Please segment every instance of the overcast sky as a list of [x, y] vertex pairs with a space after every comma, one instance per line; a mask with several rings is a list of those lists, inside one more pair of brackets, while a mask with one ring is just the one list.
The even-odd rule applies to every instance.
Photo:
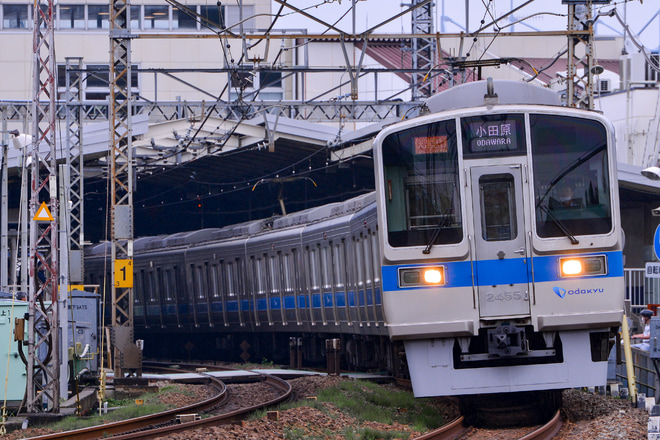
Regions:
[[[409, 2], [398, 0], [288, 0], [287, 3], [304, 10], [308, 13], [348, 33], [355, 31], [359, 33], [378, 25], [408, 8], [401, 5]], [[626, 18], [633, 33], [637, 34], [641, 32], [640, 37], [644, 45], [651, 51], [657, 50], [660, 39], [660, 20], [658, 16], [660, 5], [657, 0], [634, 1], [613, 0], [610, 5], [600, 5], [599, 10], [606, 11], [616, 9], [621, 18]], [[567, 22], [567, 7], [559, 0], [536, 0], [518, 10], [511, 16], [498, 22], [502, 27], [525, 17], [531, 17], [523, 23], [515, 24], [504, 29], [504, 31], [547, 30], [566, 30]], [[469, 0], [467, 8], [469, 12], [469, 30], [473, 31], [479, 28], [482, 18], [487, 23], [528, 2], [527, 0]], [[466, 2], [458, 0], [435, 0], [435, 31], [460, 32], [466, 28]], [[303, 28], [315, 33], [324, 31], [328, 28], [285, 7], [283, 13], [287, 15], [277, 22], [276, 28]], [[621, 35], [622, 29], [616, 17], [598, 17], [596, 29], [598, 35]], [[410, 15], [405, 15], [378, 29], [377, 33], [410, 32]], [[281, 4], [273, 0], [273, 13], [279, 10]], [[490, 11], [486, 11], [484, 3], [492, 5]], [[355, 15], [350, 9], [354, 4], [356, 9]], [[443, 9], [445, 18], [441, 20]]]

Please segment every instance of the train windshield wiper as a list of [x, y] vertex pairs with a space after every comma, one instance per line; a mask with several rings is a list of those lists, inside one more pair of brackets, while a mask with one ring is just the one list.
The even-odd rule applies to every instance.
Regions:
[[436, 226], [429, 242], [425, 248], [422, 252], [424, 255], [428, 255], [434, 243], [441, 231], [445, 226], [449, 218], [453, 208], [448, 208], [443, 214], [442, 218], [438, 225]]
[[539, 205], [539, 207], [553, 222], [571, 242], [573, 245], [579, 244], [579, 240], [573, 235], [563, 222], [556, 217], [547, 207], [543, 205]]

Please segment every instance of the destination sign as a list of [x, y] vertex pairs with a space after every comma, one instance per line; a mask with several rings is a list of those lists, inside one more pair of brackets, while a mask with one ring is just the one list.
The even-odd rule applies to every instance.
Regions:
[[472, 153], [481, 153], [507, 151], [513, 151], [519, 149], [517, 132], [518, 130], [518, 121], [514, 120], [501, 120], [499, 121], [487, 121], [471, 122], [468, 124], [469, 132], [469, 151]]
[[419, 155], [421, 154], [448, 153], [448, 140], [447, 136], [429, 136], [427, 137], [415, 137], [414, 140], [415, 154]]

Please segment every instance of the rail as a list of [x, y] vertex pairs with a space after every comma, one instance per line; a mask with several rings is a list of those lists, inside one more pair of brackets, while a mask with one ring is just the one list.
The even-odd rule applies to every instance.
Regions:
[[[457, 438], [462, 438], [461, 435], [465, 429], [463, 425], [464, 418], [462, 416], [457, 419], [447, 424], [436, 430], [415, 438], [414, 440], [447, 440]], [[520, 440], [549, 440], [557, 436], [563, 425], [563, 420], [560, 411], [557, 411], [552, 419], [542, 426], [520, 438]]]
[[[230, 423], [247, 415], [259, 409], [273, 406], [290, 398], [292, 391], [291, 386], [285, 381], [276, 377], [265, 374], [261, 374], [265, 382], [281, 391], [278, 397], [262, 403], [223, 414], [185, 423], [175, 424], [149, 429], [154, 426], [173, 422], [178, 414], [198, 413], [225, 403], [228, 398], [227, 390], [223, 382], [215, 378], [208, 376], [213, 384], [219, 389], [219, 394], [211, 398], [188, 406], [123, 421], [110, 423], [76, 430], [45, 435], [31, 438], [35, 440], [53, 440], [57, 439], [78, 440], [87, 440], [105, 438], [110, 436], [114, 439], [145, 439], [208, 426], [215, 426]], [[186, 370], [179, 369], [169, 369], [180, 373]], [[219, 368], [217, 370], [229, 370]]]

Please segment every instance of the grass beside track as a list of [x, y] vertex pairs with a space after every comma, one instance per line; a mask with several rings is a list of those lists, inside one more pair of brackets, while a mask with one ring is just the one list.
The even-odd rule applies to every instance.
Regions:
[[[433, 399], [416, 399], [411, 392], [398, 390], [361, 380], [345, 380], [340, 382], [338, 386], [319, 390], [317, 396], [317, 400], [306, 400], [279, 405], [278, 410], [282, 411], [303, 406], [312, 407], [322, 412], [329, 412], [325, 404], [330, 404], [358, 422], [358, 426], [346, 427], [341, 434], [346, 440], [405, 439], [410, 435], [404, 432], [393, 430], [381, 430], [360, 426], [361, 422], [374, 422], [389, 425], [398, 424], [407, 425], [416, 431], [422, 432], [437, 428], [446, 422], [434, 404], [430, 404]], [[310, 437], [309, 431], [292, 428], [285, 430], [285, 439], [290, 440], [318, 440], [314, 437]], [[265, 410], [253, 415], [252, 420], [258, 419], [265, 416]], [[328, 437], [322, 436], [317, 439], [322, 439]]]
[[[166, 405], [161, 402], [161, 398], [166, 395], [171, 393], [186, 394], [186, 391], [179, 387], [173, 386], [165, 386], [155, 393], [146, 393], [135, 398], [117, 400], [115, 399], [107, 399], [109, 409], [108, 413], [99, 415], [97, 410], [93, 415], [79, 417], [75, 416], [65, 418], [60, 421], [47, 425], [48, 429], [67, 431], [89, 427], [122, 420], [144, 416], [168, 410], [174, 408], [174, 405]], [[141, 399], [144, 403], [139, 405], [135, 402]]]

